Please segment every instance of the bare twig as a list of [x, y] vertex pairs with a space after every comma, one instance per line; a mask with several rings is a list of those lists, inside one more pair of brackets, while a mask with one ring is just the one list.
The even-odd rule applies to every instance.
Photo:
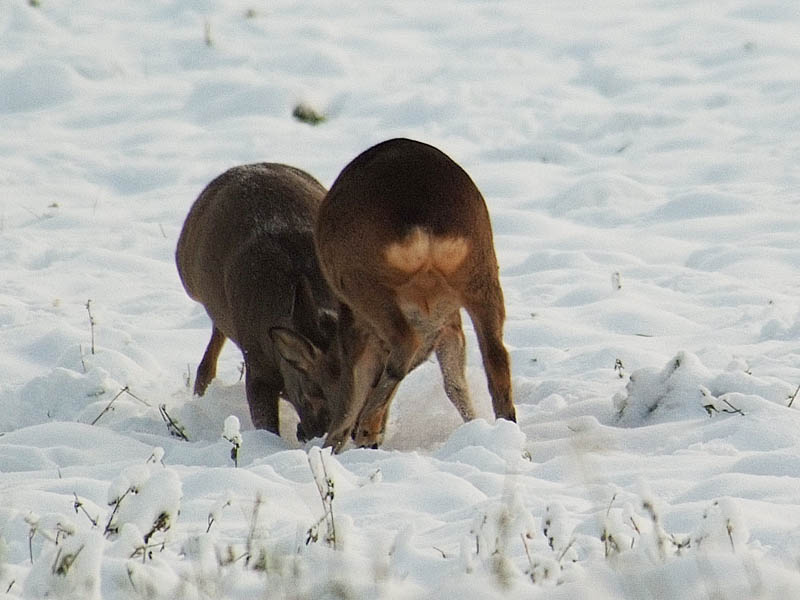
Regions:
[[82, 544], [76, 551], [77, 552], [66, 554], [61, 559], [62, 551], [60, 548], [58, 551], [54, 562], [52, 566], [52, 574], [63, 576], [67, 574], [69, 570], [84, 548]]
[[129, 581], [134, 590], [138, 592], [136, 585], [133, 578], [133, 569], [131, 565], [128, 565], [126, 569]]
[[134, 550], [129, 557], [130, 559], [140, 556], [142, 557], [142, 563], [144, 564], [148, 558], [152, 558], [152, 550], [159, 548], [163, 551], [165, 547], [164, 541], [159, 543], [151, 544], [146, 543], [134, 549]]
[[735, 554], [736, 550], [735, 544], [732, 533], [733, 531], [733, 526], [730, 519], [729, 518], [726, 522], [726, 528], [732, 549], [732, 550]]
[[524, 533], [520, 533], [523, 545], [530, 567], [529, 575], [533, 583], [536, 583], [535, 566], [531, 555], [529, 549], [526, 537]]
[[241, 445], [240, 441], [234, 440], [228, 438], [223, 436], [226, 440], [230, 442], [232, 445], [230, 453], [231, 458], [234, 463], [234, 467], [238, 469], [238, 460], [239, 452]]
[[563, 550], [559, 555], [557, 561], [558, 559], [559, 565], [560, 564], [569, 550], [571, 549], [575, 542], [575, 538], [572, 538], [565, 548]]
[[72, 528], [66, 527], [59, 522], [56, 525], [56, 533], [54, 542], [57, 546], [62, 539], [74, 534], [74, 530]]
[[129, 386], [126, 385], [115, 395], [101, 412], [90, 424], [95, 425], [99, 421], [101, 417], [111, 409], [113, 404], [121, 395], [126, 394], [136, 400], [148, 407], [150, 406], [150, 404], [137, 396], [130, 391]]
[[605, 558], [609, 558], [613, 552], [615, 554], [620, 554], [621, 549], [618, 543], [614, 537], [607, 529], [604, 529], [602, 533], [600, 538], [604, 545]]
[[94, 330], [96, 322], [91, 311], [91, 299], [88, 299], [85, 305], [89, 316], [91, 336], [91, 354], [95, 355], [95, 335]]
[[788, 407], [791, 408], [795, 400], [800, 392], [800, 383], [794, 393], [789, 399]]
[[728, 408], [719, 409], [712, 404], [707, 404], [703, 406], [707, 413], [709, 417], [713, 417], [714, 413], [718, 413], [737, 414], [745, 416], [745, 413], [740, 409], [731, 404], [727, 399], [723, 398], [718, 398], [728, 406]]
[[621, 360], [622, 359], [617, 358], [615, 361], [614, 369], [617, 373], [619, 378], [624, 378], [624, 366]]
[[121, 395], [127, 391], [127, 386], [123, 387], [111, 400], [105, 407], [101, 412], [89, 425], [95, 425], [99, 421], [102, 416], [110, 410], [113, 404]]
[[258, 519], [260, 509], [263, 503], [263, 500], [260, 494], [258, 494], [254, 505], [253, 512], [246, 542], [246, 557], [245, 564], [248, 565], [253, 557], [253, 543], [255, 538]]
[[103, 534], [107, 536], [112, 533], [116, 533], [117, 529], [111, 526], [114, 518], [116, 514], [119, 509], [121, 502], [126, 498], [128, 494], [132, 492], [132, 488], [129, 488], [127, 491], [114, 501], [110, 503], [114, 506], [105, 527]]
[[733, 414], [739, 414], [743, 416], [746, 414], [742, 410], [732, 405], [728, 400], [724, 398], [720, 398], [730, 409], [723, 409], [722, 412]]
[[[330, 517], [328, 524], [328, 537], [327, 541], [331, 542], [334, 549], [336, 549], [336, 537], [335, 524], [333, 512], [334, 486], [333, 480], [329, 477], [322, 452], [319, 456], [325, 483], [326, 485], [326, 493], [323, 499], [323, 503], [327, 499], [328, 507], [328, 513]], [[318, 490], [322, 493], [321, 489], [318, 481]]]
[[33, 563], [33, 554], [32, 545], [34, 536], [36, 535], [37, 529], [36, 527], [32, 525], [29, 531], [28, 538], [29, 557], [32, 565]]
[[161, 404], [159, 407], [160, 414], [167, 426], [168, 432], [172, 435], [184, 441], [189, 441], [188, 435], [186, 434], [185, 429], [168, 414], [165, 404]]
[[145, 406], [150, 407], [150, 405], [148, 402], [141, 398], [131, 392], [128, 386], [127, 387], [126, 385], [124, 389], [126, 394], [135, 400], [136, 400]]
[[312, 541], [317, 541], [319, 537], [319, 527], [324, 521], [326, 524], [327, 531], [324, 541], [337, 550], [337, 540], [333, 510], [334, 488], [334, 483], [328, 474], [322, 452], [319, 452], [319, 459], [324, 487], [316, 470], [311, 461], [311, 456], [308, 457], [309, 466], [323, 506], [323, 514], [317, 522], [308, 530], [306, 544]]
[[617, 494], [615, 492], [609, 503], [609, 505], [606, 514], [607, 518], [610, 514], [611, 509], [616, 499]]
[[149, 532], [142, 537], [146, 545], [155, 533], [160, 531], [165, 532], [170, 529], [171, 525], [170, 515], [166, 511], [159, 514]]
[[641, 535], [641, 532], [633, 516], [632, 517], [631, 515], [630, 520], [632, 527], [637, 534]]
[[74, 498], [75, 498], [74, 502], [73, 507], [77, 515], [79, 510], [85, 514], [85, 515], [95, 528], [98, 524], [97, 518], [93, 518], [88, 512], [81, 501], [79, 499], [76, 493], [73, 492]]

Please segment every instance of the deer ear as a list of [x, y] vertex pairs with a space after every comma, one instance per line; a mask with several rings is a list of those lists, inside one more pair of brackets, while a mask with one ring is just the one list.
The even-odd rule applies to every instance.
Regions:
[[281, 357], [302, 372], [309, 373], [313, 370], [314, 365], [320, 355], [320, 351], [313, 343], [303, 336], [292, 330], [280, 327], [273, 327], [269, 332], [276, 349]]

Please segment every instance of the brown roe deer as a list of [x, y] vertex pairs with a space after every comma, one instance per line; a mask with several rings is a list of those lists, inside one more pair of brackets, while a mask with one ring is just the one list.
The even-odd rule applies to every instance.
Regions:
[[279, 327], [294, 331], [318, 347], [326, 348], [335, 330], [336, 301], [325, 283], [316, 258], [313, 241], [313, 229], [320, 203], [327, 190], [315, 179], [301, 170], [281, 164], [261, 163], [234, 167], [213, 180], [202, 192], [189, 211], [177, 244], [176, 259], [179, 275], [189, 296], [203, 305], [212, 321], [212, 335], [197, 371], [194, 392], [201, 397], [216, 374], [216, 363], [226, 338], [233, 340], [242, 351], [245, 363], [245, 387], [253, 426], [279, 434], [279, 393], [295, 407], [300, 419], [297, 434], [301, 440], [324, 435], [329, 423], [327, 406], [321, 391], [305, 373], [300, 372], [276, 352], [270, 333], [272, 328]]
[[325, 278], [340, 301], [336, 346], [326, 355], [291, 333], [275, 337], [280, 351], [305, 371], [329, 376], [327, 381], [318, 380], [328, 399], [331, 421], [325, 444], [339, 452], [351, 435], [359, 446], [376, 445], [382, 441], [390, 403], [399, 382], [435, 350], [447, 395], [465, 421], [475, 417], [465, 377], [465, 342], [459, 308], [465, 308], [474, 324], [496, 417], [515, 421], [515, 410], [511, 395], [509, 357], [502, 340], [505, 311], [490, 221], [484, 199], [467, 173], [445, 154], [430, 145], [406, 139], [392, 139], [368, 149], [347, 165], [337, 178], [320, 207], [315, 233], [316, 250]]

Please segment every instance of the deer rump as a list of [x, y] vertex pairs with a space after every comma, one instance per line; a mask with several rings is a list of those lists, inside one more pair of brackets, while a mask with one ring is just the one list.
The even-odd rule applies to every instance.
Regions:
[[[496, 417], [515, 420], [515, 412], [511, 396], [508, 354], [501, 340], [505, 313], [488, 211], [482, 196], [466, 172], [436, 147], [407, 139], [392, 139], [366, 150], [344, 168], [321, 204], [315, 231], [316, 250], [324, 276], [340, 303], [338, 328], [333, 351], [327, 354], [339, 363], [335, 378], [321, 383], [329, 404], [331, 423], [325, 443], [339, 452], [351, 435], [360, 446], [376, 446], [383, 440], [389, 405], [398, 384], [406, 374], [435, 350], [444, 378], [445, 392], [465, 421], [475, 417], [465, 378], [465, 344], [459, 308], [464, 307], [475, 325]], [[286, 336], [283, 353], [303, 342]], [[312, 364], [321, 353], [306, 354], [307, 363]]]

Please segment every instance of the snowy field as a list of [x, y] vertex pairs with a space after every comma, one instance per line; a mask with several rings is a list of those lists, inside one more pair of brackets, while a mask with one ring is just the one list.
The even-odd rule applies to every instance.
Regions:
[[[504, 1], [372, 2], [197, 0], [138, 2], [0, 0], [0, 593], [5, 598], [139, 599], [274, 598], [462, 598], [781, 600], [800, 597], [800, 25], [797, 3], [783, 0]], [[280, 161], [306, 169], [328, 187], [346, 162], [374, 143], [399, 135], [439, 146], [470, 173], [488, 201], [501, 268], [518, 424], [494, 421], [474, 334], [467, 320], [469, 382], [482, 418], [464, 425], [444, 395], [436, 363], [426, 362], [403, 382], [392, 408], [386, 443], [381, 450], [349, 449], [336, 457], [295, 440], [293, 411], [285, 405], [283, 437], [252, 430], [240, 380], [241, 353], [229, 342], [207, 396], [193, 399], [189, 387], [211, 331], [204, 309], [185, 296], [173, 261], [183, 217], [205, 184], [233, 164]], [[300, 102], [327, 117], [316, 127], [291, 117]], [[223, 434], [237, 438], [233, 414], [242, 424], [237, 468]]]

